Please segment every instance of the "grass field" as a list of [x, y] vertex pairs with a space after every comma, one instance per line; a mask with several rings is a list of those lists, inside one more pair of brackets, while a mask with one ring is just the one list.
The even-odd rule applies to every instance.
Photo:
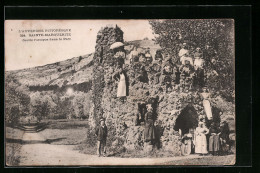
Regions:
[[213, 156], [201, 158], [188, 159], [182, 160], [177, 160], [165, 163], [165, 165], [234, 165], [235, 163], [235, 156], [233, 155], [229, 155], [225, 156]]
[[86, 135], [89, 128], [88, 122], [87, 121], [75, 120], [50, 120], [52, 121], [48, 121], [48, 125], [46, 129], [40, 132], [40, 133], [49, 143], [57, 145], [75, 145], [79, 144], [86, 139], [87, 135]]

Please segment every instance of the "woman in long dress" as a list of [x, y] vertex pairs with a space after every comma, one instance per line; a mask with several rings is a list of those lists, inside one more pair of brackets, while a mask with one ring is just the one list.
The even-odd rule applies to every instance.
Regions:
[[208, 119], [208, 120], [212, 120], [212, 112], [211, 105], [209, 101], [210, 93], [208, 92], [206, 87], [204, 87], [203, 90], [204, 91], [200, 94], [203, 99], [203, 104], [206, 115]]
[[123, 98], [121, 97], [126, 97], [126, 78], [123, 70], [122, 67], [119, 71], [119, 72], [118, 76], [117, 74], [115, 78], [118, 82], [117, 95], [117, 97]]
[[182, 139], [181, 150], [181, 154], [185, 156], [189, 155], [191, 154], [192, 144], [192, 134], [188, 133], [187, 135], [186, 133]]
[[206, 134], [210, 133], [209, 132], [208, 128], [206, 128], [205, 123], [201, 122], [199, 122], [199, 124], [195, 131], [195, 153], [201, 154], [203, 155], [208, 153], [207, 148], [207, 143]]
[[220, 132], [219, 125], [218, 123], [212, 123], [212, 124], [209, 130], [210, 131], [209, 144], [209, 152], [213, 155], [217, 155], [220, 149], [220, 140], [219, 136]]

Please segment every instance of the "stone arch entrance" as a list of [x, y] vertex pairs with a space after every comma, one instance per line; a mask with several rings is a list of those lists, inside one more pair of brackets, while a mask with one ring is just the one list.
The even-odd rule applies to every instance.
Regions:
[[174, 128], [174, 130], [179, 131], [179, 128], [182, 132], [182, 135], [188, 133], [189, 133], [189, 129], [195, 129], [197, 127], [198, 123], [198, 115], [194, 107], [190, 104], [189, 104], [183, 109], [182, 110], [180, 114], [176, 120]]

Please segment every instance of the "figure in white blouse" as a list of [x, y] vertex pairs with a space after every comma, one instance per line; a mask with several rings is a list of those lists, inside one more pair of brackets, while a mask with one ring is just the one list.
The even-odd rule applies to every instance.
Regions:
[[209, 132], [209, 130], [206, 126], [204, 122], [200, 122], [199, 121], [198, 126], [195, 131], [195, 137], [194, 141], [195, 145], [195, 153], [197, 153], [203, 155], [208, 153], [207, 147], [207, 143], [206, 134], [210, 133]]
[[196, 47], [196, 52], [194, 54], [194, 60], [195, 58], [194, 63], [194, 69], [197, 70], [199, 68], [203, 68], [204, 64], [204, 61], [201, 49], [198, 47], [197, 49]]
[[212, 112], [211, 105], [209, 100], [210, 94], [205, 86], [204, 88], [203, 86], [203, 92], [201, 93], [200, 94], [203, 99], [203, 104], [206, 115], [208, 119], [208, 120], [212, 120]]

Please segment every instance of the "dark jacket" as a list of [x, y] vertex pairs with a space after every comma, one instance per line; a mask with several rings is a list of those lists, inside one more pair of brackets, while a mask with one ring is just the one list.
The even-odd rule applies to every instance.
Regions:
[[97, 127], [95, 133], [97, 135], [97, 139], [98, 141], [102, 141], [106, 140], [107, 136], [107, 126], [105, 125], [104, 127], [100, 126]]

